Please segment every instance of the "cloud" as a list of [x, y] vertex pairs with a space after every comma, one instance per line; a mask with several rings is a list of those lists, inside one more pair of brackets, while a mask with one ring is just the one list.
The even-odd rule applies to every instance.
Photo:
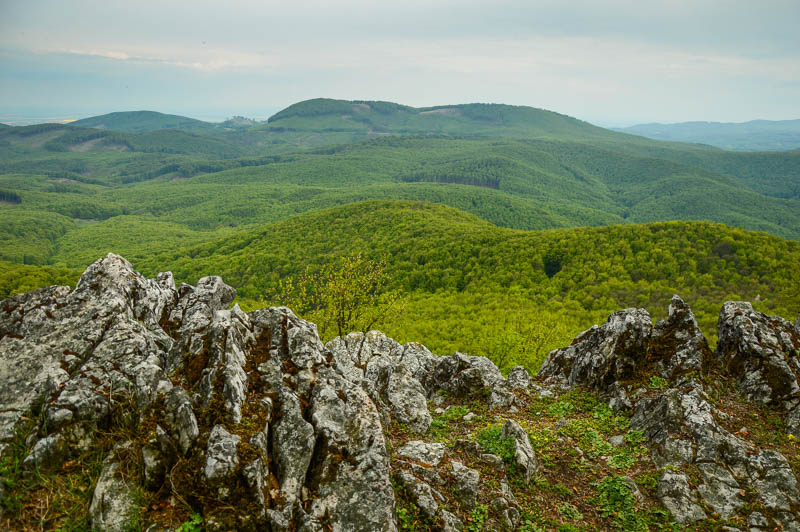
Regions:
[[[664, 2], [573, 0], [410, 0], [394, 4], [362, 0], [285, 2], [232, 0], [227, 2], [142, 0], [135, 3], [44, 0], [37, 1], [5, 0], [0, 5], [0, 99], [13, 102], [43, 97], [50, 100], [128, 102], [139, 107], [229, 102], [244, 106], [285, 105], [309, 96], [386, 99], [417, 106], [472, 101], [489, 101], [533, 105], [592, 119], [646, 120], [784, 118], [796, 113], [800, 73], [800, 5], [794, 0], [672, 0]], [[63, 90], [63, 80], [69, 78], [74, 95]]]

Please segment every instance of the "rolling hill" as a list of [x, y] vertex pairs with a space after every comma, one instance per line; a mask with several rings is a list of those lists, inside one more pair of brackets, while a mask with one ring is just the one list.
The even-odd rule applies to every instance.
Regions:
[[[462, 211], [436, 204], [413, 201], [368, 201], [317, 211], [251, 229], [222, 235], [212, 242], [202, 242], [184, 234], [184, 245], [150, 245], [175, 226], [163, 226], [163, 233], [150, 233], [147, 226], [125, 225], [121, 218], [117, 223], [134, 236], [123, 246], [111, 241], [94, 242], [91, 234], [75, 240], [75, 247], [89, 246], [95, 259], [109, 252], [137, 251], [133, 266], [149, 275], [167, 267], [181, 280], [192, 282], [213, 271], [238, 289], [239, 303], [245, 307], [285, 303], [278, 287], [279, 280], [296, 277], [308, 266], [312, 271], [343, 256], [361, 253], [371, 259], [385, 258], [392, 286], [408, 298], [402, 313], [379, 327], [394, 337], [405, 340], [424, 337], [438, 353], [460, 350], [487, 354], [505, 333], [513, 335], [520, 320], [549, 331], [540, 350], [531, 360], [514, 359], [535, 368], [548, 348], [558, 345], [619, 308], [638, 306], [660, 316], [672, 293], [678, 293], [693, 307], [702, 328], [712, 340], [720, 302], [731, 299], [753, 300], [757, 308], [792, 319], [800, 310], [800, 279], [796, 274], [800, 243], [708, 222], [667, 222], [539, 231], [523, 231], [501, 228]], [[7, 292], [29, 287], [34, 279], [64, 279], [67, 269], [46, 267], [40, 270], [6, 263], [0, 267], [3, 290]], [[495, 337], [480, 335], [485, 330], [499, 331]], [[142, 243], [137, 249], [131, 241], [138, 235]]]
[[756, 120], [742, 123], [692, 122], [670, 124], [650, 123], [615, 129], [617, 131], [638, 135], [658, 140], [701, 143], [711, 145], [728, 150], [753, 151], [774, 151], [791, 150], [800, 148], [800, 120], [771, 121], [763, 120]]
[[208, 132], [216, 129], [216, 125], [203, 121], [182, 116], [142, 110], [144, 111], [116, 112], [82, 119], [72, 122], [71, 125], [84, 128], [90, 128], [119, 131], [134, 133], [146, 133], [164, 129], [172, 129], [193, 132]]

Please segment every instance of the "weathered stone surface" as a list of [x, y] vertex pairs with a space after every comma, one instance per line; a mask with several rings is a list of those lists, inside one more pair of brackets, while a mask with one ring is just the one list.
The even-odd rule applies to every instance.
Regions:
[[658, 498], [676, 521], [681, 524], [687, 524], [707, 518], [706, 514], [698, 503], [696, 494], [691, 488], [685, 474], [667, 470], [662, 476], [658, 484], [657, 493]]
[[222, 485], [234, 473], [239, 463], [237, 451], [237, 447], [240, 441], [240, 437], [229, 433], [224, 427], [217, 425], [212, 430], [209, 437], [205, 466], [203, 472], [206, 479], [213, 485]]
[[434, 467], [438, 466], [444, 456], [446, 448], [445, 443], [428, 443], [418, 440], [407, 442], [397, 450], [399, 456], [413, 460]]
[[425, 434], [433, 420], [428, 410], [425, 391], [419, 381], [406, 373], [404, 367], [400, 370], [394, 370], [388, 380], [388, 384], [386, 388], [386, 396], [395, 418], [416, 433]]
[[679, 376], [702, 370], [704, 362], [710, 360], [712, 355], [705, 338], [689, 306], [679, 296], [674, 295], [669, 306], [667, 319], [657, 322], [653, 329], [650, 348], [650, 356], [658, 361], [658, 369], [664, 378], [672, 380]]
[[442, 532], [461, 532], [464, 528], [463, 522], [456, 516], [450, 512], [443, 509], [440, 514], [442, 519], [443, 524], [442, 528]]
[[188, 455], [189, 452], [200, 434], [196, 418], [193, 411], [191, 399], [186, 391], [181, 386], [174, 386], [166, 396], [165, 403], [166, 418], [168, 426], [173, 438], [177, 441], [179, 448], [183, 455]]
[[92, 527], [100, 532], [120, 532], [127, 530], [133, 516], [135, 505], [132, 489], [125, 481], [120, 472], [120, 467], [118, 454], [133, 446], [131, 442], [127, 442], [120, 445], [108, 455], [104, 461], [102, 471], [95, 488], [89, 511]]
[[613, 313], [603, 326], [594, 326], [580, 334], [568, 347], [552, 351], [548, 356], [539, 372], [540, 376], [547, 377], [549, 381], [571, 385], [583, 385], [604, 393], [616, 382], [634, 377], [637, 369], [644, 365], [652, 331], [651, 317], [645, 309], [627, 309]]
[[512, 390], [523, 390], [527, 391], [530, 386], [531, 382], [530, 374], [528, 372], [523, 366], [515, 366], [509, 373], [505, 385]]
[[539, 464], [526, 432], [515, 420], [507, 420], [504, 424], [502, 430], [503, 436], [514, 438], [515, 448], [515, 453], [514, 460], [522, 472], [526, 484], [528, 484], [533, 476], [539, 471]]
[[723, 306], [718, 319], [719, 337], [717, 353], [731, 375], [737, 379], [743, 392], [751, 400], [764, 404], [772, 404], [779, 405], [797, 395], [800, 390], [797, 379], [800, 349], [800, 336], [790, 322], [776, 316], [768, 316], [753, 309], [751, 304], [746, 302], [726, 302]]
[[[203, 277], [196, 286], [182, 285], [177, 291], [169, 273], [149, 280], [134, 272], [126, 260], [111, 254], [88, 269], [74, 291], [59, 286], [3, 301], [0, 313], [0, 363], [8, 366], [0, 375], [5, 405], [0, 432], [9, 438], [18, 419], [36, 402], [45, 404], [42, 425], [30, 440], [29, 467], [45, 465], [93, 445], [94, 427], [107, 427], [123, 419], [142, 419], [147, 431], [142, 448], [130, 450], [142, 454], [144, 489], [159, 490], [169, 473], [172, 489], [215, 493], [221, 500], [236, 493], [235, 512], [209, 516], [207, 526], [223, 529], [254, 528], [322, 530], [321, 518], [335, 530], [396, 530], [389, 462], [378, 412], [366, 391], [338, 372], [314, 325], [299, 319], [287, 308], [271, 308], [245, 314], [237, 307], [227, 309], [236, 293], [218, 277]], [[94, 495], [93, 518], [98, 529], [115, 530], [128, 505], [116, 463], [109, 460]], [[407, 344], [392, 354], [398, 365], [397, 379], [408, 374], [424, 406], [424, 392], [414, 376], [426, 372], [435, 356], [418, 344]], [[199, 461], [201, 484], [192, 473], [179, 469]], [[395, 395], [402, 395], [403, 386], [396, 386]]]
[[399, 470], [394, 473], [395, 480], [406, 489], [413, 502], [429, 517], [435, 517], [439, 507], [435, 500], [430, 486], [424, 482], [417, 479], [409, 472], [403, 470]]
[[454, 485], [454, 490], [459, 498], [457, 502], [467, 510], [471, 510], [475, 507], [477, 499], [479, 487], [480, 473], [465, 466], [460, 462], [455, 461], [451, 462]]
[[[474, 440], [459, 440], [450, 455], [443, 444], [412, 441], [398, 448], [393, 473], [383, 435], [388, 422], [425, 434], [431, 422], [426, 399], [441, 407], [463, 398], [513, 413], [527, 403], [527, 394], [552, 397], [577, 384], [600, 391], [615, 409], [633, 409], [632, 428], [643, 431], [654, 461], [665, 469], [656, 495], [679, 522], [689, 524], [713, 513], [725, 518], [742, 511], [756, 496], [768, 517], [750, 512], [751, 529], [798, 529], [796, 510], [800, 505], [798, 482], [785, 456], [759, 448], [724, 429], [732, 420], [703, 392], [704, 372], [711, 355], [689, 307], [675, 295], [667, 319], [653, 326], [642, 308], [616, 312], [605, 325], [585, 331], [569, 347], [551, 352], [541, 372], [548, 382], [534, 384], [524, 368], [514, 368], [506, 380], [488, 359], [460, 354], [439, 358], [418, 343], [400, 344], [378, 332], [354, 333], [323, 346], [315, 327], [281, 306], [245, 313], [231, 304], [236, 292], [216, 276], [176, 289], [171, 273], [145, 280], [122, 258], [112, 254], [89, 267], [74, 291], [56, 286], [5, 300], [0, 311], [0, 454], [20, 417], [36, 407], [42, 414], [27, 443], [31, 450], [24, 467], [48, 467], [95, 444], [99, 428], [132, 431], [137, 420], [142, 433], [109, 455], [93, 496], [91, 520], [98, 530], [120, 530], [133, 504], [131, 478], [153, 493], [185, 493], [202, 504], [208, 530], [249, 529], [315, 531], [396, 531], [393, 480], [430, 519], [445, 530], [462, 530], [463, 523], [445, 508], [462, 513], [473, 511], [478, 499], [491, 506], [490, 525], [498, 529], [519, 527], [521, 517], [513, 491], [504, 478], [501, 458], [485, 452]], [[752, 399], [785, 409], [788, 427], [800, 426], [800, 393], [797, 389], [797, 325], [759, 314], [742, 304], [726, 304], [720, 319], [720, 358]], [[511, 419], [503, 424], [503, 435], [514, 439], [516, 469], [528, 483], [540, 467], [523, 427]], [[481, 486], [479, 472], [451, 459], [460, 453], [469, 464], [495, 462], [497, 478]], [[655, 373], [667, 379], [671, 387], [659, 392], [640, 383]], [[142, 478], [122, 472], [141, 458]], [[681, 469], [689, 465], [699, 476], [693, 486]]]
[[442, 389], [455, 397], [479, 397], [489, 393], [496, 386], [504, 382], [502, 375], [497, 367], [487, 357], [471, 356], [460, 353], [456, 353], [449, 357], [440, 357], [431, 371], [425, 378], [423, 384], [430, 395]]
[[[129, 263], [121, 257], [111, 254], [87, 268], [74, 291], [64, 287], [53, 287], [14, 297], [0, 303], [0, 404], [4, 405], [0, 418], [0, 441], [9, 439], [17, 422], [35, 403], [49, 405], [45, 414], [49, 421], [49, 437], [60, 433], [66, 441], [72, 437], [71, 427], [77, 424], [95, 425], [107, 422], [115, 403], [133, 400], [142, 409], [154, 398], [159, 382], [167, 380], [156, 354], [171, 344], [169, 339], [158, 326], [175, 304], [176, 294], [168, 274], [152, 281], [134, 273]], [[66, 448], [80, 450], [75, 441], [70, 441]], [[71, 417], [63, 411], [73, 412]]]

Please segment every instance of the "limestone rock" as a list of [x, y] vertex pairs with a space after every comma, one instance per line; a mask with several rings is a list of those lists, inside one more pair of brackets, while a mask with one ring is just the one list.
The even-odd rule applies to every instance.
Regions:
[[442, 389], [455, 397], [479, 397], [489, 392], [504, 381], [499, 369], [486, 357], [473, 356], [456, 353], [449, 357], [440, 357], [431, 371], [427, 376], [423, 383], [429, 395]]
[[187, 392], [181, 386], [174, 386], [167, 395], [165, 401], [166, 416], [169, 428], [173, 437], [178, 443], [181, 453], [185, 456], [188, 454], [199, 435], [199, 429], [190, 398]]
[[522, 472], [526, 484], [528, 484], [533, 476], [539, 471], [539, 464], [526, 432], [515, 420], [507, 420], [504, 424], [502, 430], [502, 435], [506, 437], [513, 437], [515, 445], [515, 453], [514, 460]]
[[211, 484], [220, 485], [224, 483], [235, 471], [239, 463], [237, 451], [237, 447], [240, 441], [240, 437], [229, 433], [224, 427], [217, 425], [211, 431], [208, 442], [207, 456], [203, 473], [205, 477]]
[[523, 390], [527, 391], [530, 386], [530, 376], [527, 370], [521, 366], [515, 366], [509, 373], [505, 385], [512, 390]]
[[706, 519], [707, 515], [697, 501], [697, 497], [689, 485], [688, 479], [685, 474], [666, 470], [662, 476], [658, 484], [657, 493], [657, 497], [675, 520], [681, 524], [688, 524], [701, 520]]
[[409, 442], [398, 449], [398, 455], [433, 467], [437, 467], [441, 461], [445, 453], [446, 448], [444, 443], [428, 443], [417, 440]]
[[432, 423], [432, 418], [428, 410], [425, 391], [419, 381], [408, 374], [403, 367], [401, 371], [394, 370], [388, 380], [386, 391], [387, 400], [396, 419], [418, 434], [425, 434]]
[[454, 461], [451, 462], [454, 484], [453, 488], [459, 498], [458, 501], [461, 506], [470, 511], [475, 507], [477, 499], [479, 487], [480, 473], [465, 466], [460, 462]]
[[779, 405], [797, 395], [800, 390], [797, 380], [800, 349], [800, 336], [790, 322], [774, 316], [768, 316], [753, 309], [751, 303], [741, 302], [725, 302], [718, 319], [719, 337], [717, 354], [726, 366], [728, 373], [734, 376], [749, 399], [764, 404], [772, 404]]
[[702, 371], [704, 362], [711, 359], [711, 352], [705, 339], [689, 306], [679, 296], [674, 295], [670, 304], [667, 319], [659, 321], [654, 327], [651, 339], [650, 356], [658, 360], [658, 369], [664, 378], [672, 380], [681, 375]]
[[424, 513], [430, 517], [434, 517], [438, 511], [439, 507], [435, 500], [430, 486], [424, 482], [418, 480], [411, 474], [403, 470], [399, 470], [393, 475], [399, 484], [405, 487], [412, 500]]
[[126, 483], [120, 472], [119, 453], [131, 448], [132, 442], [127, 442], [120, 445], [108, 455], [104, 461], [102, 471], [95, 488], [89, 510], [92, 527], [101, 532], [120, 532], [127, 530], [133, 516], [135, 505], [131, 487]]
[[552, 351], [548, 356], [539, 372], [540, 376], [547, 377], [553, 382], [563, 383], [571, 386], [584, 385], [600, 392], [604, 393], [619, 380], [630, 379], [644, 363], [652, 330], [651, 317], [645, 309], [627, 309], [613, 313], [606, 323], [599, 327], [596, 325], [580, 334], [568, 347]]

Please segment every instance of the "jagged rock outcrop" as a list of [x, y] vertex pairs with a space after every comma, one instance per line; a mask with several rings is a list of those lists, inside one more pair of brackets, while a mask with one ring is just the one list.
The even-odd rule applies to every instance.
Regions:
[[575, 338], [570, 346], [550, 353], [540, 370], [539, 375], [548, 378], [552, 382], [559, 382], [570, 386], [581, 385], [605, 393], [619, 381], [629, 380], [635, 376], [636, 370], [642, 366], [646, 359], [647, 348], [652, 331], [652, 323], [649, 313], [643, 309], [627, 309], [613, 313], [602, 327], [596, 325]]
[[725, 302], [718, 319], [719, 338], [717, 353], [729, 374], [736, 376], [743, 392], [750, 400], [784, 409], [787, 413], [786, 421], [787, 429], [796, 436], [800, 436], [800, 385], [797, 380], [800, 373], [800, 331], [788, 321], [776, 316], [769, 316], [754, 310], [751, 304], [746, 302]]
[[[89, 267], [74, 290], [56, 286], [7, 299], [0, 310], [0, 401], [4, 406], [0, 426], [0, 441], [9, 441], [22, 417], [42, 413], [25, 466], [42, 468], [66, 459], [93, 445], [113, 445], [121, 435], [130, 437], [135, 459], [119, 460], [117, 447], [109, 456], [94, 495], [91, 524], [99, 530], [123, 530], [131, 496], [119, 479], [136, 477], [126, 470], [141, 462], [147, 487], [158, 491], [169, 471], [169, 488], [184, 500], [198, 501], [209, 529], [254, 528], [322, 530], [395, 530], [394, 495], [390, 481], [389, 462], [378, 412], [366, 392], [335, 369], [312, 324], [299, 319], [286, 308], [265, 309], [248, 314], [229, 306], [236, 292], [217, 277], [202, 278], [197, 285], [175, 288], [171, 273], [145, 280], [124, 258], [111, 254]], [[120, 420], [131, 411], [141, 420], [134, 434]]]
[[[769, 520], [759, 513], [768, 526], [795, 529], [800, 527], [798, 516], [791, 512], [800, 502], [797, 480], [786, 458], [773, 450], [759, 448], [726, 430], [716, 419], [717, 412], [706, 393], [700, 377], [715, 361], [690, 309], [679, 297], [675, 296], [670, 304], [668, 318], [651, 328], [648, 314], [642, 309], [630, 309], [614, 313], [602, 327], [594, 327], [578, 336], [569, 347], [551, 352], [539, 373], [552, 382], [587, 386], [607, 395], [612, 405], [619, 404], [621, 396], [633, 410], [630, 427], [642, 431], [658, 465], [664, 469], [658, 487], [658, 497], [678, 522], [686, 524], [708, 518], [707, 509], [726, 520], [746, 505], [745, 492], [754, 492], [773, 517]], [[749, 303], [727, 302], [720, 313], [718, 355], [730, 377], [738, 381], [744, 394], [761, 403], [776, 402], [793, 406], [798, 386], [795, 375], [796, 362], [793, 354], [798, 346], [791, 323], [755, 312]], [[656, 373], [672, 385], [665, 390], [630, 401], [633, 389], [625, 385], [626, 380]], [[699, 475], [699, 485], [693, 486], [683, 471], [688, 466], [694, 467]]]
[[[726, 303], [720, 315], [719, 351], [713, 355], [688, 305], [675, 295], [666, 319], [653, 325], [645, 309], [625, 309], [578, 336], [570, 346], [551, 352], [536, 379], [518, 366], [505, 379], [490, 359], [458, 353], [440, 358], [418, 343], [399, 344], [380, 332], [353, 333], [323, 345], [314, 326], [281, 306], [246, 313], [234, 304], [235, 291], [216, 276], [178, 287], [168, 272], [146, 280], [124, 258], [111, 254], [89, 267], [74, 290], [56, 286], [16, 296], [0, 302], [0, 457], [21, 427], [31, 428], [23, 468], [29, 472], [57, 467], [89, 449], [99, 449], [98, 478], [89, 510], [92, 527], [103, 532], [129, 528], [143, 490], [162, 502], [147, 509], [154, 524], [160, 522], [158, 512], [176, 505], [201, 514], [207, 530], [393, 531], [398, 529], [397, 497], [410, 502], [430, 528], [456, 532], [487, 511], [492, 529], [517, 529], [524, 519], [513, 489], [528, 489], [548, 462], [538, 458], [530, 431], [530, 418], [516, 421], [510, 415], [578, 385], [598, 392], [616, 409], [631, 410], [630, 426], [641, 433], [660, 474], [656, 495], [677, 522], [689, 524], [706, 518], [740, 516], [757, 499], [760, 509], [746, 514], [752, 529], [799, 529], [800, 489], [789, 461], [777, 451], [756, 445], [725, 424], [708, 388], [709, 368], [727, 373], [751, 400], [783, 411], [788, 429], [800, 436], [800, 387], [797, 380], [800, 325], [755, 312], [747, 303]], [[456, 437], [446, 443], [425, 440], [440, 437], [445, 423], [453, 423]], [[495, 446], [479, 444], [474, 435], [491, 425]], [[604, 449], [626, 445], [624, 434], [615, 434]], [[655, 388], [642, 387], [653, 376], [664, 380]], [[581, 435], [565, 431], [559, 445]]]

